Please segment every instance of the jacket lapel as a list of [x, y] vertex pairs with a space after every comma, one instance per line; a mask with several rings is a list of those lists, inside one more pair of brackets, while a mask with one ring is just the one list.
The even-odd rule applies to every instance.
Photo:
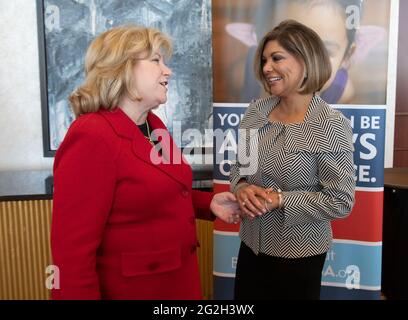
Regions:
[[[181, 151], [175, 143], [166, 127], [160, 119], [160, 118], [151, 112], [149, 112], [148, 119], [151, 129], [153, 132], [153, 137], [159, 142], [156, 147], [160, 148], [161, 154], [158, 151], [158, 149], [152, 148], [150, 144], [141, 133], [140, 131], [138, 132], [141, 136], [143, 140], [143, 147], [147, 147], [147, 153], [143, 148], [143, 156], [148, 158], [147, 161], [166, 174], [175, 179], [189, 188], [192, 186], [192, 173], [189, 165], [183, 156]], [[140, 141], [135, 139], [133, 143], [133, 151], [140, 154]]]
[[185, 163], [180, 150], [174, 142], [165, 126], [157, 116], [149, 111], [148, 118], [151, 130], [157, 132], [160, 143], [162, 155], [155, 149], [151, 145], [149, 141], [144, 136], [133, 121], [119, 108], [112, 111], [101, 111], [101, 113], [111, 125], [116, 134], [123, 138], [131, 140], [132, 152], [141, 160], [149, 165], [153, 166], [167, 175], [171, 178], [176, 180], [189, 188], [192, 183], [192, 173], [189, 165]]
[[279, 101], [279, 98], [272, 96], [262, 99], [255, 100], [253, 103], [255, 104], [253, 108], [249, 108], [257, 116], [250, 116], [243, 119], [245, 119], [241, 125], [248, 129], [259, 129], [266, 125], [269, 122], [268, 117], [269, 113], [275, 108]]

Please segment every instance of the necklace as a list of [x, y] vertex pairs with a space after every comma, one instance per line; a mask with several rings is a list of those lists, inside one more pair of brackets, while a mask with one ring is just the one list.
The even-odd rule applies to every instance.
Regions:
[[146, 121], [147, 131], [147, 135], [148, 136], [144, 135], [146, 139], [147, 139], [152, 146], [156, 145], [155, 144], [153, 140], [151, 138], [151, 134], [149, 124], [147, 120]]

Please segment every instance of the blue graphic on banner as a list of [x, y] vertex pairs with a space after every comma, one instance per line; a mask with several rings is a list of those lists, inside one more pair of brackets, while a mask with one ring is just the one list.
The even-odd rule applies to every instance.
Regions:
[[322, 273], [322, 283], [328, 285], [341, 286], [350, 289], [380, 290], [381, 286], [381, 277], [377, 276], [381, 274], [381, 264], [377, 262], [381, 261], [381, 242], [377, 245], [373, 244], [368, 245], [356, 244], [351, 241], [348, 244], [347, 241], [341, 242], [334, 242], [331, 248], [327, 253], [326, 260]]
[[217, 300], [233, 300], [233, 296], [235, 280], [234, 278], [224, 277], [222, 277], [214, 275], [213, 280], [214, 278], [214, 299]]
[[381, 290], [376, 291], [366, 290], [350, 290], [346, 288], [327, 286], [322, 285], [321, 290], [321, 294], [320, 296], [321, 300], [379, 300], [381, 297]]
[[[385, 139], [385, 133], [386, 109], [358, 109], [342, 108], [336, 105], [336, 109], [340, 111], [350, 120], [353, 130], [353, 139], [355, 151], [354, 156], [354, 161], [356, 170], [357, 186], [367, 188], [382, 188], [384, 180], [383, 176]], [[215, 180], [229, 180], [230, 162], [236, 159], [236, 148], [233, 150], [237, 143], [237, 131], [240, 121], [244, 115], [247, 105], [241, 105], [243, 106], [231, 107], [214, 106], [214, 127], [215, 131], [214, 144], [216, 147], [214, 154], [214, 164], [215, 162], [214, 175]]]
[[238, 235], [222, 235], [215, 233], [214, 236], [214, 243], [218, 244], [214, 248], [214, 273], [220, 273], [226, 275], [228, 274], [232, 276], [235, 275], [237, 258], [240, 244], [240, 239]]
[[361, 187], [382, 188], [384, 183], [384, 162], [386, 109], [343, 109], [339, 106], [337, 109], [343, 113], [351, 122], [353, 130], [353, 139], [355, 151], [354, 154], [354, 160], [356, 171], [357, 183], [357, 187]]
[[248, 105], [243, 105], [235, 107], [227, 106], [224, 107], [220, 106], [214, 106], [213, 110], [214, 146], [214, 171], [213, 175], [215, 180], [229, 181], [229, 177], [231, 162], [236, 160], [237, 144], [237, 134], [240, 123], [244, 115]]

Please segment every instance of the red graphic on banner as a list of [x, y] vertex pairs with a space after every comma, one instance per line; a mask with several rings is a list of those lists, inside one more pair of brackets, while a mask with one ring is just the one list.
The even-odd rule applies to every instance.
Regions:
[[383, 202], [383, 192], [372, 192], [356, 191], [356, 199], [354, 207], [350, 215], [345, 220], [337, 220], [332, 222], [333, 232], [333, 237], [336, 239], [342, 239], [371, 242], [382, 242], [382, 224]]

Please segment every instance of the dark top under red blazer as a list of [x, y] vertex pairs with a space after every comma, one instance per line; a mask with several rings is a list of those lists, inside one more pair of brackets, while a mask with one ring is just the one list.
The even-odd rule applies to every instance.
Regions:
[[[53, 264], [59, 267], [60, 289], [53, 289], [52, 298], [57, 299], [201, 299], [200, 279], [196, 253], [197, 243], [195, 218], [211, 220], [215, 218], [208, 209], [213, 194], [192, 190], [192, 171], [188, 164], [176, 163], [181, 154], [171, 138], [162, 140], [163, 154], [171, 163], [153, 164], [149, 156], [152, 148], [137, 126], [120, 108], [112, 112], [102, 111], [83, 115], [73, 122], [56, 154], [54, 165], [54, 195], [51, 238]], [[158, 117], [149, 112], [148, 120], [152, 129], [167, 129]]]

